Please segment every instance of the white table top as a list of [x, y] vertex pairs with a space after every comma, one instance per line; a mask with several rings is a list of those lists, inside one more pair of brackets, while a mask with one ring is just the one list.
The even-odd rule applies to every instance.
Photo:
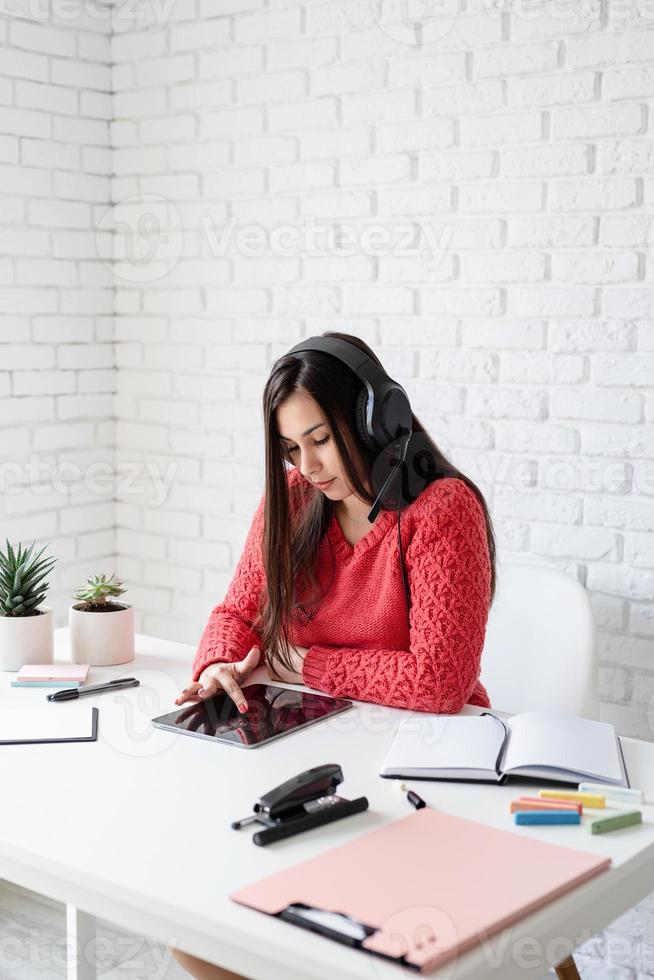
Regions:
[[[135, 661], [116, 667], [90, 668], [88, 684], [123, 676], [138, 676], [140, 687], [56, 705], [45, 702], [46, 689], [11, 688], [14, 673], [0, 674], [0, 707], [45, 707], [55, 712], [100, 709], [98, 742], [2, 746], [3, 804], [0, 808], [0, 876], [138, 932], [173, 944], [258, 980], [305, 980], [309, 977], [372, 980], [407, 976], [401, 968], [234, 903], [226, 896], [236, 889], [413, 811], [394, 781], [379, 778], [378, 771], [399, 719], [419, 713], [360, 702], [343, 714], [250, 751], [156, 729], [149, 719], [175, 709], [174, 699], [190, 679], [194, 647], [137, 634]], [[516, 795], [516, 787], [407, 780], [432, 807], [553, 842], [612, 857], [611, 869], [431, 975], [438, 980], [483, 978], [500, 965], [502, 978], [543, 977], [545, 959], [557, 963], [571, 951], [566, 939], [578, 944], [650, 892], [654, 873], [654, 744], [623, 738], [625, 757], [632, 784], [646, 790], [643, 825], [595, 837], [576, 827], [513, 828], [507, 802]], [[340, 763], [345, 777], [337, 792], [348, 798], [367, 795], [370, 810], [261, 849], [251, 842], [252, 828], [232, 831], [230, 821], [248, 815], [258, 796], [306, 768], [326, 763]], [[68, 661], [68, 629], [55, 631], [55, 663]], [[249, 682], [271, 682], [260, 667]]]

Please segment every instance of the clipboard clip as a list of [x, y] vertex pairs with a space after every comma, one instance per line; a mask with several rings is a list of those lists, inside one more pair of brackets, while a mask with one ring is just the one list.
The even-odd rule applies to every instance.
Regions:
[[[348, 914], [319, 908], [299, 902], [295, 902], [278, 912], [277, 917], [351, 947], [359, 949], [415, 971], [420, 972], [422, 965], [407, 958], [408, 949], [399, 937], [385, 937], [382, 930], [364, 923]], [[396, 945], [399, 938], [402, 948], [391, 951]]]
[[351, 801], [336, 795], [335, 789], [343, 780], [342, 768], [337, 764], [325, 764], [304, 771], [274, 788], [259, 798], [253, 806], [254, 813], [231, 824], [232, 829], [239, 829], [252, 823], [260, 823], [264, 828], [253, 835], [254, 843], [261, 846], [367, 809], [369, 801], [364, 796]]

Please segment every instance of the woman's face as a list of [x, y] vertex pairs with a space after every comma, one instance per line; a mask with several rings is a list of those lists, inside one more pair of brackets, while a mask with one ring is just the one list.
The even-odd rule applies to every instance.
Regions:
[[352, 491], [344, 476], [330, 427], [314, 399], [306, 393], [296, 392], [285, 400], [276, 411], [277, 430], [280, 435], [286, 456], [300, 471], [306, 480], [316, 486], [334, 501], [341, 500], [350, 495]]

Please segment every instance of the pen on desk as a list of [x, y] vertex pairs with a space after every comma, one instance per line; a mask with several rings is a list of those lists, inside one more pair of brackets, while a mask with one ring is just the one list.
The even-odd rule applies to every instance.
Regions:
[[402, 783], [397, 785], [397, 790], [403, 793], [406, 791], [406, 797], [413, 807], [418, 810], [426, 807], [427, 805], [423, 799], [416, 793], [412, 790], [407, 790], [406, 784]]
[[131, 677], [127, 678], [119, 678], [103, 684], [78, 688], [65, 689], [46, 695], [48, 701], [64, 701], [73, 700], [85, 694], [98, 693], [128, 687], [137, 686], [141, 683], [138, 679]]

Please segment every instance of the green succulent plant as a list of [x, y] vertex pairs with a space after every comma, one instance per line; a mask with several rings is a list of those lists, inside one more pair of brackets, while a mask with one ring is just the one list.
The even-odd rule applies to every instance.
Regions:
[[90, 609], [101, 609], [109, 604], [109, 600], [123, 594], [126, 590], [122, 582], [117, 579], [113, 582], [115, 571], [108, 579], [104, 574], [87, 578], [88, 585], [83, 587], [73, 594], [73, 598], [85, 602]]
[[47, 546], [36, 555], [32, 557], [35, 541], [27, 550], [23, 550], [20, 542], [16, 551], [6, 538], [6, 553], [0, 552], [0, 615], [11, 617], [24, 617], [38, 614], [37, 608], [44, 598], [49, 586], [44, 580], [57, 560], [56, 558], [40, 558]]

